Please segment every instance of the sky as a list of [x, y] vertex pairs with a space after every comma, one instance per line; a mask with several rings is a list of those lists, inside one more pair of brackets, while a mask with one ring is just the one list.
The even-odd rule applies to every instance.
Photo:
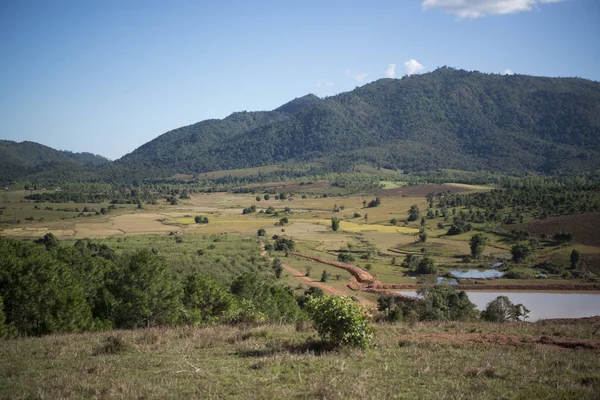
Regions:
[[201, 0], [88, 0], [66, 1], [1, 0], [0, 5], [0, 140], [33, 141], [61, 150], [86, 151], [116, 159], [170, 130], [210, 118], [223, 118], [235, 111], [271, 110], [295, 98], [311, 93], [325, 98], [384, 77], [399, 78], [407, 74], [426, 73], [444, 65], [490, 73], [511, 73], [557, 77], [580, 77], [600, 82], [600, 0], [394, 0], [373, 1]]

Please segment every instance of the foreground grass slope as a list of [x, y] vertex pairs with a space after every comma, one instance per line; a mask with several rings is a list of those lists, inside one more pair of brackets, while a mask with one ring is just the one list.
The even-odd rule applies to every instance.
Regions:
[[375, 347], [365, 351], [351, 350], [327, 351], [312, 329], [298, 329], [292, 325], [248, 327], [221, 326], [202, 328], [185, 327], [46, 336], [0, 342], [0, 398], [266, 398], [460, 398], [487, 399], [510, 398], [564, 398], [593, 399], [600, 393], [600, 321], [494, 324], [488, 323], [424, 323], [375, 326]]

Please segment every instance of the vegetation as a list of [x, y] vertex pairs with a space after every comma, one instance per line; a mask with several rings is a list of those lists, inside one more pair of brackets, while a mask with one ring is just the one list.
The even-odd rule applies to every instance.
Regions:
[[322, 338], [324, 340], [333, 346], [340, 346], [345, 345], [362, 348], [368, 347], [373, 339], [373, 330], [362, 306], [348, 297], [334, 296], [310, 297], [307, 306], [307, 310], [314, 327]]
[[529, 310], [523, 304], [514, 304], [505, 296], [499, 296], [495, 299], [488, 303], [486, 307], [481, 313], [481, 318], [486, 321], [495, 322], [520, 321], [528, 317]]

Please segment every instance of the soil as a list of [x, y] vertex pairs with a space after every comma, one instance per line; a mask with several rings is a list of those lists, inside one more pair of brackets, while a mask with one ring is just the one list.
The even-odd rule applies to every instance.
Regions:
[[578, 243], [595, 246], [600, 246], [600, 229], [597, 228], [600, 226], [600, 212], [591, 212], [593, 213], [576, 214], [549, 218], [524, 224], [519, 224], [512, 226], [516, 229], [524, 229], [537, 236], [544, 234], [550, 237], [559, 232], [570, 232], [574, 235], [574, 240]]

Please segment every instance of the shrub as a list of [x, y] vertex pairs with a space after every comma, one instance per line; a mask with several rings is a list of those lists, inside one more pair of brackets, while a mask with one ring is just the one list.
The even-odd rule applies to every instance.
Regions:
[[263, 230], [262, 228], [257, 231], [257, 236], [261, 237], [262, 235], [262, 237], [266, 236], [266, 232], [264, 228]]
[[278, 237], [275, 241], [274, 249], [278, 251], [293, 251], [295, 248], [295, 242], [291, 239], [286, 238]]
[[355, 259], [352, 255], [352, 254], [345, 252], [340, 252], [338, 255], [338, 261], [345, 263], [355, 261]]
[[315, 328], [323, 340], [328, 342], [334, 346], [339, 346], [346, 345], [354, 347], [364, 348], [368, 347], [373, 337], [373, 330], [362, 306], [346, 296], [325, 296], [321, 297], [310, 297], [306, 308]]
[[195, 223], [198, 224], [207, 224], [209, 221], [207, 217], [203, 216], [196, 216], [194, 219]]

